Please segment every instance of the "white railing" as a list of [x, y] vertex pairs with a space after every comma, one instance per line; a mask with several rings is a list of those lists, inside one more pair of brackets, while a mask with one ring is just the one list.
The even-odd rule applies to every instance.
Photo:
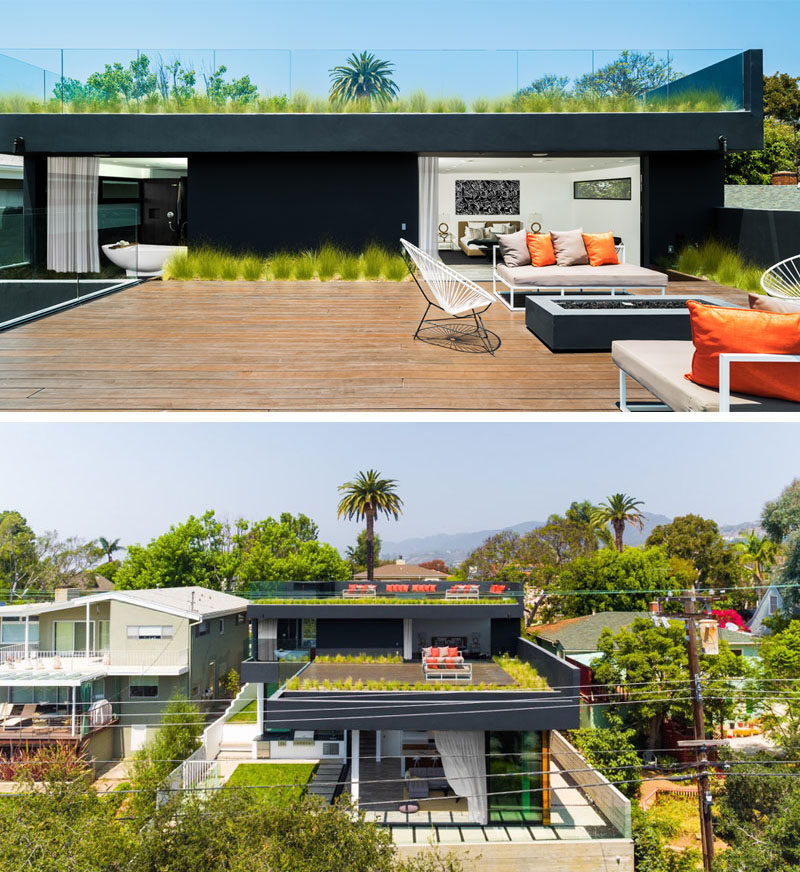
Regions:
[[187, 650], [167, 651], [95, 650], [63, 651], [43, 650], [31, 645], [26, 651], [24, 646], [14, 645], [0, 649], [0, 668], [11, 669], [31, 669], [77, 671], [83, 671], [92, 666], [111, 668], [126, 668], [146, 670], [160, 668], [177, 668], [188, 667], [189, 657]]
[[[241, 689], [237, 695], [231, 702], [223, 714], [209, 725], [204, 731], [202, 737], [202, 742], [207, 755], [211, 759], [215, 759], [220, 751], [225, 739], [225, 728], [227, 720], [233, 715], [240, 711], [257, 698], [257, 683], [247, 683]], [[253, 734], [257, 733], [257, 725], [252, 725]], [[235, 724], [228, 727], [245, 727], [249, 725], [241, 725]], [[249, 737], [251, 740], [255, 735]]]
[[159, 808], [180, 792], [190, 790], [195, 794], [204, 788], [215, 788], [220, 784], [219, 765], [216, 761], [208, 759], [206, 747], [202, 744], [197, 750], [181, 763], [166, 776], [163, 787], [157, 791], [156, 803]]

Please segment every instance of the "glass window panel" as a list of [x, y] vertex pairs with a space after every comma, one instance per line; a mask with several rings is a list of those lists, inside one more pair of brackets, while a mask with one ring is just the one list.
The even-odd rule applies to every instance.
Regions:
[[86, 626], [85, 622], [74, 622], [74, 646], [73, 650], [78, 651], [83, 651], [86, 647]]
[[4, 618], [0, 632], [0, 641], [4, 644], [9, 644], [24, 643], [25, 630], [24, 626], [24, 622], [10, 622]]
[[98, 621], [99, 627], [99, 641], [98, 650], [108, 650], [110, 643], [110, 621], [106, 620]]
[[115, 179], [102, 179], [101, 184], [101, 198], [104, 200], [137, 200], [139, 197], [139, 182], [135, 180]]
[[154, 698], [158, 696], [158, 678], [142, 677], [130, 677], [129, 682], [129, 694], [130, 698]]
[[573, 195], [575, 199], [622, 200], [631, 200], [631, 178], [617, 178], [615, 179], [606, 179], [575, 181]]
[[308, 648], [316, 646], [316, 637], [317, 631], [316, 618], [302, 618], [302, 631], [303, 647]]
[[541, 732], [487, 732], [487, 774], [489, 817], [490, 823], [523, 824], [541, 823], [542, 819], [542, 749]]
[[60, 652], [68, 652], [74, 650], [74, 626], [73, 622], [63, 621], [54, 621], [54, 643], [55, 651]]

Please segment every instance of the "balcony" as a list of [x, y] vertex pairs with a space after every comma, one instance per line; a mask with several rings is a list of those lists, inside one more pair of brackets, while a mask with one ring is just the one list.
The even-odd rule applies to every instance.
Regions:
[[40, 649], [34, 645], [11, 645], [0, 648], [0, 680], [13, 680], [17, 684], [25, 684], [25, 679], [36, 680], [44, 674], [73, 674], [124, 675], [149, 674], [178, 675], [188, 671], [189, 655], [187, 650], [169, 651], [134, 651], [113, 649], [93, 651], [57, 651]]

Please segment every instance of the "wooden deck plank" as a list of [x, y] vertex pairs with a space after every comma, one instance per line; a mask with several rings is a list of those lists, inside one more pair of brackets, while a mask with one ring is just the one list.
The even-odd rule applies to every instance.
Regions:
[[[0, 410], [411, 411], [617, 411], [618, 375], [608, 353], [554, 354], [525, 329], [524, 315], [496, 304], [483, 316], [488, 329], [497, 333], [502, 343], [496, 355], [460, 353], [413, 340], [412, 335], [424, 307], [417, 289], [410, 283], [244, 283], [152, 281], [0, 334]], [[672, 282], [669, 293], [703, 293], [747, 306], [745, 293], [709, 282]], [[631, 385], [630, 399], [647, 399], [646, 391]]]

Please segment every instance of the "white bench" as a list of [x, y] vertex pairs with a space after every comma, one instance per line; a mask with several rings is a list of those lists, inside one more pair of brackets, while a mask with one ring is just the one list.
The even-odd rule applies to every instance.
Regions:
[[[741, 362], [800, 363], [800, 355], [755, 354], [720, 354], [719, 390], [698, 385], [684, 377], [691, 370], [694, 347], [691, 341], [666, 341], [625, 340], [612, 343], [612, 359], [619, 369], [620, 411], [731, 412], [800, 412], [800, 403], [772, 398], [733, 393], [730, 390], [730, 363]], [[626, 377], [630, 377], [658, 399], [658, 403], [638, 403], [633, 406], [628, 405]]]
[[478, 585], [459, 585], [448, 589], [445, 593], [445, 599], [453, 600], [456, 599], [471, 599], [475, 600], [479, 599], [480, 593], [480, 589]]
[[342, 591], [342, 596], [345, 598], [376, 598], [377, 594], [377, 589], [376, 585], [358, 585], [360, 586], [347, 588]]

